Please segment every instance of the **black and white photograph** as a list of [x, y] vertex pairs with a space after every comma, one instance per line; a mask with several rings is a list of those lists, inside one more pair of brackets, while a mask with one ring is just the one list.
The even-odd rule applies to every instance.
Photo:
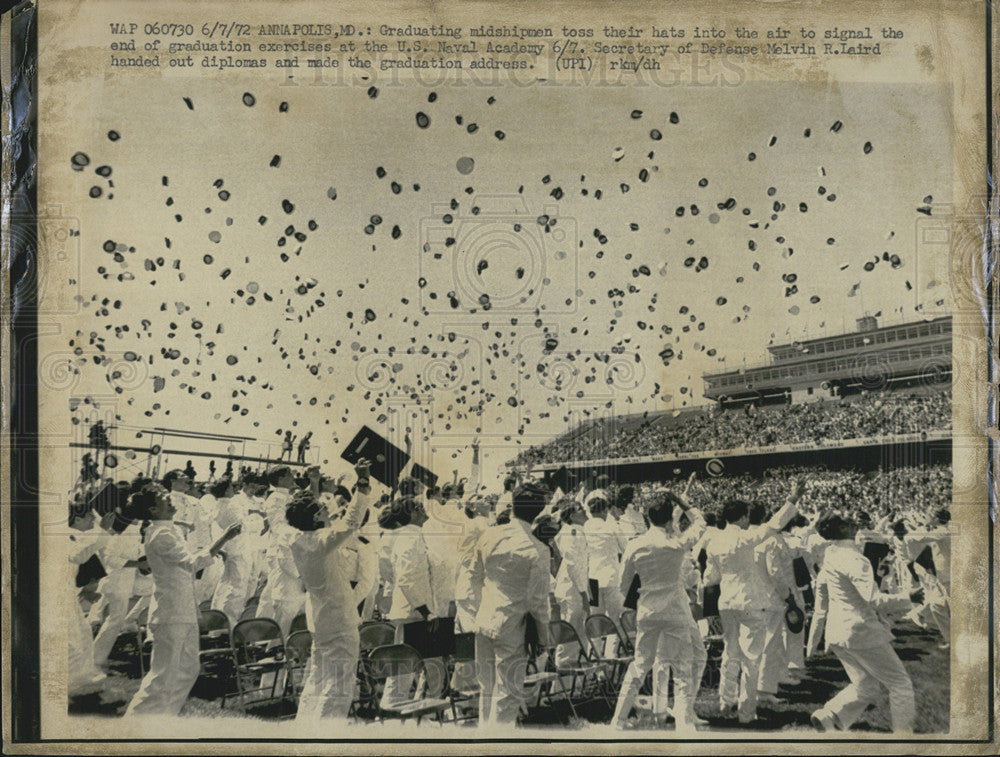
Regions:
[[58, 739], [305, 741], [370, 749], [401, 741], [669, 742], [822, 740], [915, 742], [975, 738], [992, 692], [992, 522], [985, 484], [985, 324], [958, 256], [978, 173], [955, 66], [891, 28], [781, 25], [773, 6], [761, 18], [688, 14], [674, 27], [662, 8], [596, 6], [577, 24], [570, 10], [497, 11], [338, 10], [329, 3], [159, 4], [159, 16], [131, 3], [40, 2], [38, 37], [37, 506], [41, 736]]

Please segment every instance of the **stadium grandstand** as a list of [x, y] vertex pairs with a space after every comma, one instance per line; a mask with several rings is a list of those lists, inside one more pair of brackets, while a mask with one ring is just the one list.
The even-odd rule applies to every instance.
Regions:
[[688, 475], [692, 470], [704, 471], [707, 461], [719, 460], [729, 475], [759, 475], [762, 471], [794, 466], [863, 472], [906, 467], [949, 466], [951, 461], [951, 316], [881, 327], [874, 316], [859, 318], [854, 332], [770, 346], [768, 363], [703, 376], [705, 404], [689, 408], [590, 419], [549, 442], [525, 450], [510, 465], [517, 469], [529, 468], [548, 477], [565, 475], [569, 484], [600, 473], [622, 482], [662, 480]]

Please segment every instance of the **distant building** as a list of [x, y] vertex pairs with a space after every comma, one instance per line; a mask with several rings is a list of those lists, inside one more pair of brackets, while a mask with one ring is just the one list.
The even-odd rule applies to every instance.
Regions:
[[753, 403], [763, 404], [808, 402], [853, 394], [866, 390], [877, 390], [939, 382], [950, 382], [952, 371], [952, 317], [948, 316], [880, 328], [875, 317], [866, 316], [857, 320], [857, 332], [805, 340], [769, 347], [771, 358], [766, 364], [746, 367], [737, 370], [703, 375], [705, 385], [704, 396], [725, 406]]

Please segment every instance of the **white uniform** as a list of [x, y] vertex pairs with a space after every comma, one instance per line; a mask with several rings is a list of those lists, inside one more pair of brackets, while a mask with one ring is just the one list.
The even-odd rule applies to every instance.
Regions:
[[68, 695], [73, 696], [94, 691], [106, 675], [94, 665], [94, 647], [93, 634], [80, 603], [79, 592], [75, 582], [77, 571], [80, 566], [101, 550], [107, 544], [108, 534], [93, 528], [89, 531], [73, 534], [65, 580], [65, 585], [70, 593], [72, 612], [67, 624], [68, 648]]
[[888, 689], [893, 730], [912, 731], [915, 718], [915, 699], [911, 679], [891, 645], [892, 635], [890, 629], [878, 616], [877, 610], [891, 610], [909, 604], [908, 594], [884, 595], [877, 590], [870, 563], [858, 549], [854, 541], [831, 542], [825, 553], [823, 565], [817, 578], [817, 596], [809, 643], [810, 653], [816, 649], [821, 634], [825, 633], [826, 647], [839, 658], [852, 683], [829, 701], [820, 712], [832, 714], [840, 729], [847, 730], [872, 702], [881, 684]]
[[265, 560], [267, 567], [267, 582], [261, 594], [256, 617], [273, 619], [279, 624], [283, 635], [287, 637], [292, 621], [305, 608], [305, 593], [297, 571], [290, 547], [299, 532], [288, 524], [285, 518], [285, 508], [293, 496], [285, 490], [276, 490], [266, 499], [264, 507], [271, 528], [265, 536], [268, 540], [265, 552]]
[[295, 720], [313, 720], [323, 718], [346, 719], [353, 696], [359, 645], [359, 634], [356, 596], [351, 586], [352, 577], [345, 570], [349, 563], [353, 570], [357, 555], [346, 548], [347, 543], [353, 538], [367, 501], [365, 495], [358, 493], [352, 502], [350, 515], [332, 527], [310, 532], [299, 532], [290, 547], [300, 576], [307, 589], [307, 615], [309, 629], [312, 635], [312, 647]]
[[197, 603], [195, 597], [194, 573], [212, 563], [212, 558], [207, 551], [194, 555], [189, 552], [179, 528], [171, 521], [153, 521], [147, 530], [145, 552], [151, 569], [155, 587], [150, 606], [148, 624], [154, 638], [150, 668], [125, 715], [146, 714], [177, 715], [182, 708], [199, 673], [199, 635]]
[[476, 555], [476, 544], [488, 525], [487, 518], [477, 516], [466, 520], [464, 533], [458, 543], [457, 555], [458, 561], [456, 580], [456, 621], [459, 632], [469, 633], [475, 630], [475, 618], [480, 602], [479, 588], [473, 585], [471, 579], [471, 571]]
[[803, 650], [803, 633], [790, 634], [785, 618], [786, 598], [790, 595], [795, 596], [795, 584], [792, 563], [792, 554], [788, 547], [783, 534], [779, 533], [765, 540], [757, 549], [757, 560], [769, 580], [772, 588], [770, 605], [765, 615], [765, 644], [760, 663], [757, 688], [759, 692], [773, 695], [777, 693], [779, 683], [786, 679], [791, 652], [786, 652], [786, 642], [790, 648], [798, 645], [800, 658]]
[[235, 626], [242, 613], [251, 590], [253, 563], [253, 536], [248, 525], [250, 498], [241, 491], [231, 498], [220, 501], [215, 523], [220, 536], [230, 527], [235, 524], [243, 524], [243, 531], [227, 543], [224, 550], [226, 555], [222, 574], [215, 589], [212, 599], [212, 609], [224, 612], [229, 620], [230, 627]]
[[685, 565], [689, 560], [689, 553], [704, 528], [704, 521], [699, 512], [692, 509], [693, 522], [685, 532], [668, 534], [665, 529], [654, 527], [630, 542], [623, 558], [619, 581], [620, 592], [627, 593], [635, 576], [639, 576], [640, 586], [636, 618], [637, 628], [634, 658], [623, 679], [619, 697], [612, 723], [620, 727], [625, 723], [647, 673], [654, 669], [654, 707], [657, 714], [665, 711], [669, 676], [673, 673], [675, 702], [673, 711], [678, 728], [695, 721], [694, 705], [707, 657], [702, 638], [691, 612], [689, 599], [684, 583]]
[[597, 517], [587, 519], [583, 527], [588, 549], [588, 565], [589, 579], [598, 582], [598, 606], [593, 612], [606, 615], [617, 623], [622, 612], [624, 599], [618, 587], [619, 560], [622, 550], [617, 522], [609, 515], [605, 520]]
[[774, 611], [773, 588], [756, 559], [756, 547], [779, 530], [794, 513], [794, 505], [788, 503], [766, 524], [743, 529], [731, 523], [707, 544], [706, 584], [721, 583], [719, 609], [723, 630], [724, 644], [719, 695], [722, 708], [738, 703], [738, 717], [742, 723], [756, 719], [756, 699], [760, 660], [766, 643], [769, 611]]
[[454, 500], [449, 504], [443, 505], [434, 500], [427, 499], [424, 504], [429, 517], [421, 528], [423, 538], [427, 548], [431, 579], [432, 604], [428, 607], [435, 616], [444, 617], [449, 614], [450, 603], [456, 600], [456, 581], [458, 566], [458, 547], [463, 531], [463, 522], [468, 519], [454, 504]]
[[[561, 619], [567, 621], [575, 628], [582, 643], [587, 643], [584, 623], [589, 612], [589, 604], [581, 598], [581, 594], [587, 596], [589, 571], [588, 562], [587, 540], [582, 526], [564, 524], [555, 537], [555, 545], [562, 558], [556, 577], [554, 595], [560, 607]], [[556, 663], [560, 668], [574, 663], [580, 650], [572, 644], [559, 644], [556, 649]]]
[[[923, 612], [931, 617], [945, 643], [950, 643], [950, 584], [951, 534], [946, 526], [927, 532], [914, 532], [907, 535], [905, 540], [909, 551], [910, 559], [915, 559], [929, 545], [936, 575], [928, 573], [920, 575], [920, 582], [925, 592]], [[917, 567], [918, 574], [922, 573], [922, 567]]]
[[137, 568], [124, 567], [126, 561], [137, 560], [142, 556], [143, 550], [139, 524], [132, 524], [119, 534], [111, 535], [102, 553], [102, 561], [108, 574], [100, 583], [98, 590], [101, 594], [107, 614], [94, 641], [94, 664], [99, 667], [106, 665], [114, 644], [125, 628], [130, 600], [134, 593]]
[[[209, 548], [213, 542], [213, 525], [216, 520], [221, 502], [213, 494], [206, 494], [193, 504], [192, 510], [195, 528], [187, 537], [189, 550], [196, 552]], [[215, 557], [210, 565], [205, 568], [200, 577], [196, 576], [196, 598], [200, 606], [202, 602], [211, 601], [220, 579], [224, 571], [224, 565], [221, 557]]]
[[476, 618], [476, 656], [480, 689], [480, 724], [514, 724], [525, 695], [524, 681], [527, 659], [525, 648], [526, 615], [530, 613], [535, 620], [541, 645], [546, 643], [549, 619], [549, 550], [531, 534], [531, 525], [513, 517], [509, 523], [487, 529], [477, 544], [471, 579], [472, 585], [480, 588], [481, 603]]
[[[393, 531], [393, 547], [390, 560], [392, 565], [393, 581], [389, 618], [396, 625], [395, 643], [402, 643], [404, 638], [404, 627], [406, 623], [420, 620], [424, 617], [416, 610], [422, 606], [430, 609], [433, 603], [431, 584], [431, 568], [421, 528], [415, 525], [409, 524]], [[396, 676], [389, 676], [384, 687], [382, 701], [388, 705], [409, 699], [410, 688], [413, 680], [412, 673]]]

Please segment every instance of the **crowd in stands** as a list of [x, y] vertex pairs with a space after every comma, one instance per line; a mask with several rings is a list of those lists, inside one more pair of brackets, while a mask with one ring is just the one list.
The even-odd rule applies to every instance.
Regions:
[[674, 419], [668, 412], [649, 417], [637, 424], [623, 424], [608, 420], [593, 421], [586, 429], [573, 431], [550, 442], [524, 451], [515, 461], [516, 465], [555, 463], [571, 460], [590, 460], [800, 443], [829, 441], [885, 435], [894, 435], [951, 429], [952, 394], [949, 390], [934, 393], [866, 392], [854, 397], [805, 403], [759, 407], [749, 405], [723, 410], [715, 406], [703, 411], [688, 412]]
[[[904, 466], [872, 471], [844, 470], [829, 470], [821, 466], [786, 466], [769, 469], [760, 478], [746, 474], [699, 478], [696, 488], [700, 501], [705, 502], [705, 512], [712, 512], [734, 498], [771, 506], [781, 502], [791, 481], [801, 477], [807, 482], [800, 503], [800, 510], [814, 512], [825, 507], [836, 506], [854, 513], [864, 513], [876, 519], [892, 515], [911, 518], [915, 521], [926, 519], [930, 514], [950, 504], [952, 491], [952, 470], [948, 465]], [[647, 483], [645, 489], [653, 489], [657, 484]]]

